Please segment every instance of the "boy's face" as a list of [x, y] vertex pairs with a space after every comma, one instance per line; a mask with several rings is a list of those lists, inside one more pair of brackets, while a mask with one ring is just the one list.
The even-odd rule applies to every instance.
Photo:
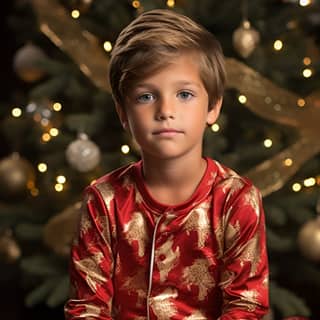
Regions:
[[196, 60], [196, 56], [191, 54], [183, 54], [178, 57], [173, 59], [170, 64], [153, 75], [137, 83], [127, 98], [127, 102], [125, 106], [117, 106], [117, 110], [121, 121], [124, 127], [129, 130], [139, 145], [143, 156], [162, 160], [187, 155], [195, 156], [197, 157], [202, 156], [202, 141], [205, 128], [207, 124], [211, 125], [215, 122], [219, 114], [221, 106], [221, 100], [214, 106], [210, 109], [208, 105], [208, 96], [199, 74], [199, 68]]

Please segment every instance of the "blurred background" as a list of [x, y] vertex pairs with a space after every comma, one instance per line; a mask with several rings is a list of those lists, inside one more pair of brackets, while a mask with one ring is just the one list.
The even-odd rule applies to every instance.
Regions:
[[63, 319], [63, 305], [68, 295], [68, 254], [83, 188], [100, 176], [117, 167], [139, 159], [139, 147], [123, 132], [115, 113], [107, 80], [108, 60], [115, 40], [122, 28], [143, 11], [155, 8], [165, 8], [184, 13], [199, 22], [215, 35], [222, 44], [226, 57], [228, 81], [221, 118], [206, 132], [204, 146], [205, 153], [253, 180], [262, 193], [266, 215], [270, 272], [270, 290], [271, 312], [265, 319], [274, 320], [320, 319], [319, 299], [320, 295], [320, 137], [320, 0], [260, 0], [250, 1], [228, 0], [148, 0], [142, 1], [114, 0], [13, 0], [2, 3], [0, 14], [1, 31], [0, 150], [0, 281], [2, 291], [0, 303], [0, 318], [10, 320]]

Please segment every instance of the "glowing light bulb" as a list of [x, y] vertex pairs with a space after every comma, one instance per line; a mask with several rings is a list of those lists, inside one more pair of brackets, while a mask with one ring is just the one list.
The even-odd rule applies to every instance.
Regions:
[[238, 100], [241, 104], [245, 104], [247, 101], [247, 97], [244, 95], [239, 95]]
[[290, 158], [286, 158], [283, 162], [285, 166], [288, 166], [286, 167], [292, 166], [293, 162], [294, 161]]
[[303, 183], [305, 187], [311, 187], [315, 185], [316, 183], [316, 179], [314, 177], [310, 177], [310, 178], [305, 179]]
[[122, 145], [121, 148], [121, 152], [124, 154], [128, 154], [130, 151], [130, 147], [127, 145]]
[[311, 69], [307, 68], [305, 69], [304, 69], [302, 73], [305, 78], [310, 78], [311, 77], [313, 73]]
[[39, 163], [37, 167], [38, 167], [38, 171], [43, 173], [44, 172], [48, 171], [47, 170], [47, 164], [45, 163]]
[[168, 7], [173, 8], [175, 5], [175, 1], [173, 0], [167, 0], [167, 3], [166, 3]]
[[53, 110], [59, 112], [57, 111], [61, 111], [62, 107], [61, 103], [57, 102], [54, 102], [52, 106]]
[[80, 17], [80, 11], [76, 9], [72, 10], [71, 14], [72, 18], [77, 19]]
[[106, 52], [110, 52], [112, 49], [112, 45], [110, 41], [105, 41], [103, 45], [104, 49]]
[[265, 139], [263, 143], [266, 148], [271, 148], [272, 144], [273, 144], [272, 140], [268, 138], [269, 139]]
[[54, 187], [57, 192], [62, 192], [64, 188], [63, 184], [58, 183], [54, 185], [56, 186]]
[[12, 109], [11, 113], [13, 117], [17, 118], [21, 116], [22, 115], [22, 111], [21, 108], [16, 107]]
[[60, 184], [64, 184], [66, 181], [66, 177], [62, 175], [60, 175], [56, 177], [56, 181]]
[[300, 183], [294, 183], [292, 186], [292, 190], [295, 192], [299, 192], [300, 191], [302, 187]]
[[312, 1], [310, 0], [299, 0], [299, 5], [304, 7], [310, 5]]
[[135, 1], [137, 0], [133, 1], [132, 2], [132, 6], [136, 9], [137, 9], [141, 6], [140, 1]]
[[219, 124], [215, 123], [211, 126], [211, 130], [214, 132], [218, 132], [220, 129], [220, 128]]
[[297, 100], [297, 105], [300, 107], [304, 107], [306, 103], [304, 99], [302, 98], [301, 98]]
[[274, 46], [274, 50], [279, 51], [283, 48], [283, 42], [280, 40], [275, 40], [274, 43], [273, 48]]

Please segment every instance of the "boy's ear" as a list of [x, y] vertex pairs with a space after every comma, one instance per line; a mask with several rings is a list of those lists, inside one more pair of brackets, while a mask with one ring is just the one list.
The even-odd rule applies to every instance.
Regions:
[[115, 106], [118, 116], [122, 125], [125, 130], [128, 128], [128, 122], [126, 113], [124, 107], [117, 103], [116, 102]]
[[211, 107], [208, 113], [207, 118], [207, 124], [210, 125], [214, 124], [219, 116], [221, 110], [223, 99], [222, 97], [214, 103]]

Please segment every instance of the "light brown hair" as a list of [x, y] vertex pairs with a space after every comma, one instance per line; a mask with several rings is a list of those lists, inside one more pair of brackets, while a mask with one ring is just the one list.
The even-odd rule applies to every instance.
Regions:
[[126, 27], [122, 31], [118, 37], [112, 52], [109, 67], [109, 78], [112, 90], [114, 100], [121, 106], [125, 106], [126, 98], [131, 90], [137, 82], [151, 75], [158, 70], [169, 64], [171, 59], [176, 56], [185, 52], [195, 53], [199, 62], [199, 73], [208, 94], [209, 100], [209, 107], [213, 106], [223, 95], [226, 78], [224, 58], [220, 44], [212, 34], [204, 28], [186, 16], [170, 10], [162, 9], [157, 9], [142, 13]]

